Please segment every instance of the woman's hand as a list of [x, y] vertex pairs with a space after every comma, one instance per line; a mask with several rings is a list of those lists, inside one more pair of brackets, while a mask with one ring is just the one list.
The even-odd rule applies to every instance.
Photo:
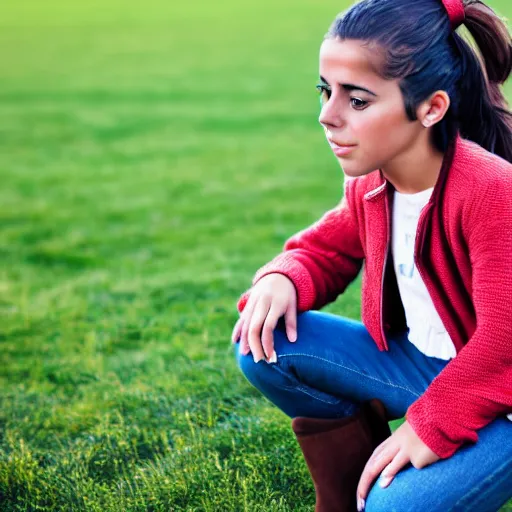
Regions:
[[364, 469], [359, 482], [357, 490], [357, 496], [358, 510], [364, 509], [364, 503], [366, 499], [373, 481], [382, 473], [381, 487], [387, 487], [391, 482], [395, 476], [404, 466], [410, 462], [415, 468], [420, 469], [438, 461], [441, 458], [435, 454], [416, 434], [409, 423], [405, 421], [393, 434], [376, 448], [367, 463]]
[[258, 281], [251, 290], [249, 298], [243, 311], [233, 330], [231, 342], [236, 343], [240, 337], [240, 353], [246, 355], [251, 351], [255, 362], [265, 358], [269, 362], [276, 362], [277, 358], [274, 348], [273, 332], [279, 320], [284, 314], [287, 338], [294, 343], [297, 338], [297, 293], [292, 281], [282, 274], [274, 273], [269, 274]]

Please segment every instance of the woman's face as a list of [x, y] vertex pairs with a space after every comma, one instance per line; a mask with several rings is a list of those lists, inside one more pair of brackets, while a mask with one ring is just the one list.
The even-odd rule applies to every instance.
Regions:
[[346, 175], [353, 177], [364, 175], [375, 170], [393, 166], [394, 161], [399, 161], [402, 154], [413, 146], [422, 130], [421, 123], [417, 121], [411, 122], [406, 115], [403, 97], [397, 80], [385, 80], [377, 73], [378, 53], [357, 40], [325, 39], [320, 50], [320, 80], [324, 103], [318, 120], [324, 128], [326, 136]]

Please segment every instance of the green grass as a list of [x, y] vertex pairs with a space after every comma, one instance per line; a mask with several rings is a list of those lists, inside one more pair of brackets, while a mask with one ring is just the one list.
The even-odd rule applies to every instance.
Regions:
[[[251, 388], [236, 368], [228, 336], [237, 317], [235, 303], [256, 269], [280, 250], [286, 237], [309, 224], [339, 200], [342, 176], [317, 127], [317, 99], [314, 91], [319, 43], [331, 19], [347, 2], [283, 1], [204, 3], [147, 0], [142, 4], [113, 1], [66, 2], [17, 0], [0, 5], [0, 318], [0, 510], [5, 511], [181, 511], [307, 511], [314, 505], [313, 488], [287, 418]], [[360, 315], [359, 282], [327, 310], [356, 318]], [[512, 12], [504, 0], [500, 4], [505, 15]]]

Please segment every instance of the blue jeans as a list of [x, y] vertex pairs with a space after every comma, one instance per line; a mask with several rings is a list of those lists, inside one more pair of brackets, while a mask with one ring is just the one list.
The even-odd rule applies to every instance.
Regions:
[[[245, 377], [268, 399], [290, 417], [301, 416], [323, 418], [336, 418], [355, 414], [361, 402], [376, 398], [380, 399], [386, 407], [389, 420], [402, 418], [411, 404], [419, 398], [448, 361], [426, 356], [407, 340], [407, 332], [388, 338], [389, 352], [380, 352], [362, 323], [327, 313], [309, 311], [298, 316], [298, 340], [294, 343], [288, 342], [282, 321], [274, 333], [274, 343], [278, 363], [254, 362], [252, 354], [241, 355], [236, 344], [236, 355], [238, 364]], [[475, 444], [465, 444], [450, 458], [441, 460], [420, 470], [409, 464], [402, 469], [386, 489], [374, 484], [366, 502], [366, 512], [416, 511], [456, 511], [495, 512], [512, 497], [512, 422], [501, 416], [479, 431], [479, 441]]]

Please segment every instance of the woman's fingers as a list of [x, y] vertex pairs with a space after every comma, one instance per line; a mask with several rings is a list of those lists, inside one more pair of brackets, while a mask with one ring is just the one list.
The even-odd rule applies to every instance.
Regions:
[[[250, 352], [250, 348], [247, 340], [247, 336], [245, 339], [241, 337], [240, 336], [240, 341], [239, 352], [243, 355], [248, 355]], [[242, 327], [243, 329], [243, 324]]]
[[256, 303], [256, 301], [252, 298], [254, 297], [250, 297], [243, 312], [241, 317], [242, 323], [241, 335], [240, 339], [241, 347], [240, 349], [242, 354], [242, 347], [246, 347], [246, 350], [249, 350], [248, 335], [248, 330], [250, 325], [252, 313], [253, 313]]
[[248, 330], [248, 341], [255, 363], [265, 358], [265, 356], [261, 341], [261, 336], [262, 328], [270, 308], [271, 301], [262, 297], [255, 307], [253, 312]]
[[358, 505], [365, 502], [372, 484], [378, 476], [384, 469], [395, 457], [399, 451], [399, 446], [392, 446], [388, 443], [384, 442], [384, 446], [380, 445], [374, 452], [366, 464], [358, 484], [357, 491], [357, 501]]
[[286, 333], [289, 341], [294, 343], [297, 339], [297, 314], [295, 300], [289, 306], [285, 313], [285, 319]]
[[276, 362], [277, 358], [277, 355], [275, 355], [274, 344], [274, 340], [273, 333], [275, 329], [279, 319], [281, 316], [281, 311], [274, 305], [272, 305], [267, 316], [264, 324], [262, 330], [262, 337], [261, 337], [263, 349], [266, 356], [268, 362]]
[[387, 487], [401, 470], [405, 466], [411, 461], [409, 457], [404, 451], [400, 451], [388, 465], [384, 469], [381, 474], [380, 487]]
[[242, 318], [239, 318], [234, 327], [232, 333], [231, 340], [233, 344], [238, 342], [241, 335], [242, 328], [243, 322]]
[[273, 333], [281, 316], [285, 316], [286, 335], [291, 342], [295, 342], [297, 338], [297, 326], [296, 293], [289, 293], [285, 290], [280, 295], [268, 290], [268, 283], [258, 294], [255, 289], [250, 296], [246, 305], [233, 329], [232, 336], [232, 344], [240, 340], [240, 353], [246, 355], [251, 351], [256, 362], [265, 359], [269, 362], [275, 362], [274, 337]]

